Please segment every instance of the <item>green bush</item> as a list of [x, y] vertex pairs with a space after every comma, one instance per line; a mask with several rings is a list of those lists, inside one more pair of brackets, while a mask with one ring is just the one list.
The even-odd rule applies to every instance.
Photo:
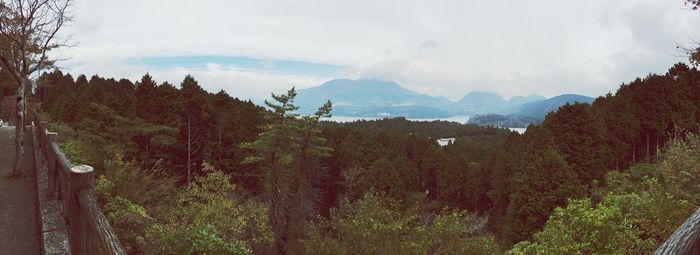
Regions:
[[700, 138], [694, 135], [689, 135], [686, 140], [677, 140], [671, 142], [661, 162], [654, 164], [640, 164], [632, 167], [626, 172], [611, 171], [606, 177], [606, 186], [597, 191], [594, 198], [600, 202], [594, 206], [590, 199], [570, 200], [566, 208], [557, 208], [549, 218], [544, 228], [533, 236], [531, 240], [521, 242], [515, 245], [509, 254], [650, 254], [664, 241], [690, 216], [698, 205], [700, 174]]
[[498, 254], [499, 250], [493, 238], [482, 233], [482, 228], [486, 221], [464, 211], [443, 210], [440, 214], [434, 216], [420, 212], [417, 206], [406, 209], [402, 209], [399, 203], [395, 200], [371, 193], [367, 193], [360, 199], [354, 202], [345, 201], [332, 211], [330, 219], [318, 219], [309, 232], [309, 237], [302, 242], [307, 254]]

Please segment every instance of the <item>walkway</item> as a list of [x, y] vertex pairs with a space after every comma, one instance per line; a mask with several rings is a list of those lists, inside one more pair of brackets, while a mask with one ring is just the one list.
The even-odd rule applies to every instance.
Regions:
[[11, 172], [14, 160], [14, 127], [0, 127], [0, 254], [40, 254], [40, 247], [39, 230], [36, 213], [36, 195], [34, 163], [34, 152], [32, 144], [31, 131], [25, 133], [25, 137], [24, 141], [25, 147], [25, 154], [22, 169], [23, 176], [16, 179], [9, 179], [4, 177]]

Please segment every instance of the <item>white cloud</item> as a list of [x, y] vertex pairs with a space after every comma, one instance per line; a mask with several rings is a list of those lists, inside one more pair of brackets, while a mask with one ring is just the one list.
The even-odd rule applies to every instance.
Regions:
[[213, 63], [207, 64], [205, 69], [179, 67], [163, 69], [149, 69], [143, 66], [123, 64], [113, 65], [105, 65], [84, 64], [71, 67], [68, 71], [74, 74], [86, 74], [89, 78], [93, 73], [104, 77], [127, 78], [137, 82], [147, 72], [159, 83], [167, 81], [178, 87], [186, 75], [192, 75], [204, 89], [214, 93], [223, 89], [233, 96], [246, 99], [252, 99], [259, 102], [268, 97], [271, 92], [282, 93], [294, 86], [298, 88], [306, 88], [318, 85], [333, 78], [327, 77], [304, 75], [269, 73], [253, 70], [246, 70], [228, 66], [223, 66]]
[[683, 10], [683, 1], [654, 0], [528, 1], [400, 1], [378, 0], [336, 1], [257, 1], [253, 0], [237, 1], [211, 0], [189, 1], [145, 0], [139, 1], [113, 0], [78, 0], [75, 10], [75, 22], [65, 31], [71, 33], [80, 46], [59, 50], [56, 55], [72, 59], [62, 64], [73, 71], [136, 79], [149, 70], [156, 78], [179, 84], [185, 74], [191, 73], [208, 89], [224, 89], [238, 97], [266, 97], [270, 91], [282, 91], [291, 85], [312, 86], [337, 76], [278, 73], [211, 65], [199, 69], [173, 68], [155, 71], [153, 67], [129, 63], [128, 60], [141, 57], [215, 55], [249, 57], [259, 59], [300, 61], [345, 66], [349, 69], [339, 76], [390, 79], [417, 91], [456, 99], [471, 91], [494, 91], [507, 97], [534, 93], [550, 96], [562, 93], [580, 93], [593, 96], [616, 90], [619, 84], [650, 73], [663, 72], [675, 62], [684, 61], [674, 47], [700, 37], [700, 13]]

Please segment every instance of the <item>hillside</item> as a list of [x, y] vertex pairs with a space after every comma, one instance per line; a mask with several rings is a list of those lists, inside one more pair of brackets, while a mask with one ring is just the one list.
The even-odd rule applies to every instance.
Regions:
[[458, 101], [459, 108], [458, 108], [460, 112], [465, 114], [470, 115], [485, 113], [497, 113], [508, 107], [508, 102], [499, 95], [494, 93], [484, 92], [471, 92]]
[[424, 118], [447, 117], [452, 115], [449, 111], [456, 104], [443, 97], [435, 97], [406, 89], [394, 82], [365, 79], [356, 80], [342, 79], [327, 81], [318, 87], [299, 90], [296, 102], [299, 106], [301, 114], [310, 114], [315, 112], [316, 108], [327, 100], [332, 100], [334, 108], [333, 114], [339, 116], [377, 117], [392, 116], [403, 116], [411, 118]]
[[319, 86], [306, 89], [299, 90], [296, 102], [299, 106], [301, 114], [313, 114], [318, 106], [329, 100], [333, 103], [333, 115], [338, 116], [363, 117], [396, 117], [401, 116], [409, 118], [441, 118], [453, 116], [468, 116], [494, 114], [513, 115], [519, 117], [541, 119], [548, 113], [567, 103], [580, 102], [591, 103], [594, 99], [586, 96], [571, 94], [566, 94], [547, 99], [541, 95], [516, 96], [506, 100], [496, 93], [484, 92], [471, 92], [456, 102], [451, 101], [444, 97], [427, 95], [407, 89], [394, 82], [369, 79], [352, 80], [348, 79], [336, 79], [324, 83]]
[[529, 117], [543, 119], [546, 115], [548, 113], [556, 110], [560, 107], [568, 103], [580, 102], [581, 103], [592, 103], [595, 99], [591, 97], [573, 94], [564, 94], [552, 98], [540, 101], [523, 104], [523, 105], [513, 110], [512, 114], [518, 116], [525, 117]]

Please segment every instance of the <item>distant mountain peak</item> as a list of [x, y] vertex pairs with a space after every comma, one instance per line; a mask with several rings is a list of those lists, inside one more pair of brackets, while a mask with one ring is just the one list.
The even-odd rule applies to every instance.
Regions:
[[593, 98], [572, 94], [566, 94], [548, 99], [540, 95], [518, 96], [512, 97], [506, 100], [497, 93], [477, 91], [470, 92], [457, 102], [451, 101], [444, 97], [425, 94], [404, 88], [396, 82], [376, 79], [333, 79], [325, 82], [319, 86], [300, 90], [295, 101], [300, 108], [301, 114], [311, 114], [328, 99], [335, 105], [332, 113], [336, 116], [361, 117], [400, 116], [411, 118], [436, 118], [454, 116], [470, 116], [481, 114], [499, 113], [503, 114], [512, 113], [517, 114], [521, 113], [525, 116], [543, 116], [552, 109], [556, 109], [567, 102], [592, 102]]
[[515, 110], [515, 115], [522, 116], [539, 118], [543, 118], [549, 112], [556, 110], [564, 104], [577, 102], [582, 103], [591, 103], [596, 99], [591, 97], [575, 94], [563, 94], [545, 100], [528, 103], [522, 105]]
[[505, 98], [504, 100], [503, 97], [498, 94], [490, 92], [473, 91], [464, 96], [463, 98], [458, 101], [461, 102], [466, 102], [471, 100], [482, 101], [492, 101], [505, 102]]
[[397, 82], [372, 79], [360, 79], [356, 80], [346, 79], [329, 80], [317, 87], [300, 90], [296, 101], [302, 113], [311, 113], [326, 100], [343, 103], [334, 105], [333, 114], [337, 116], [351, 116], [374, 117], [382, 115], [414, 117], [428, 117], [437, 116], [446, 117], [452, 115], [443, 109], [451, 109], [454, 103], [443, 97], [436, 97], [416, 92], [402, 87]]

